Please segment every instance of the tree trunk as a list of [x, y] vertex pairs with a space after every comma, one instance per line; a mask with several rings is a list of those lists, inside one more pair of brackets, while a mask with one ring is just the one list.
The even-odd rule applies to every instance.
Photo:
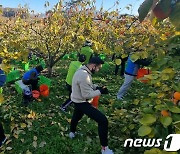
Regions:
[[50, 66], [48, 66], [48, 77], [51, 77], [52, 73], [52, 67]]

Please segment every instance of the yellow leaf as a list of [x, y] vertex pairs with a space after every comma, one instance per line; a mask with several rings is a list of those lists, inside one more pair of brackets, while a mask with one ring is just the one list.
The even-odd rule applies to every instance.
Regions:
[[3, 53], [8, 53], [6, 46], [3, 51], [5, 52]]
[[172, 68], [167, 68], [163, 70], [162, 73], [170, 73], [174, 72]]
[[144, 59], [148, 57], [148, 53], [146, 52], [142, 52], [141, 54], [141, 58]]
[[18, 135], [17, 134], [13, 134], [13, 136], [17, 139], [18, 139]]
[[156, 100], [156, 104], [161, 104], [161, 100]]
[[115, 62], [116, 65], [120, 65], [121, 63], [121, 59], [116, 59]]
[[36, 113], [31, 110], [30, 113], [29, 115], [28, 113], [28, 118], [30, 119], [34, 119], [36, 117]]
[[162, 78], [161, 76], [162, 80], [165, 80], [163, 81], [168, 80], [169, 80], [169, 76], [165, 74], [162, 74]]
[[123, 55], [120, 57], [125, 58], [129, 55], [125, 54], [121, 54]]
[[131, 55], [131, 60], [134, 62], [140, 58], [140, 56], [136, 53]]
[[167, 39], [166, 35], [162, 34], [160, 38], [163, 40], [166, 40]]
[[68, 123], [72, 122], [71, 121], [71, 119], [67, 119]]
[[176, 31], [175, 34], [176, 35], [180, 35], [180, 31]]
[[26, 128], [27, 125], [25, 123], [21, 123], [21, 128]]
[[114, 50], [117, 51], [117, 52], [122, 50], [122, 46], [115, 46]]
[[133, 103], [133, 104], [138, 105], [140, 100], [136, 99], [135, 99]]
[[4, 102], [4, 98], [2, 94], [0, 94], [0, 105]]
[[160, 98], [164, 97], [165, 94], [163, 93], [159, 93], [157, 97]]

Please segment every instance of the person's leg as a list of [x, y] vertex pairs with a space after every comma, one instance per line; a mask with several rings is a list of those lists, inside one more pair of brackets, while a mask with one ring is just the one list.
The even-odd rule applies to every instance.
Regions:
[[38, 90], [38, 79], [36, 80], [30, 80], [29, 83], [32, 87], [32, 90]]
[[67, 89], [69, 92], [69, 98], [65, 101], [66, 102], [62, 104], [61, 107], [62, 108], [64, 109], [62, 110], [66, 110], [66, 108], [71, 104], [72, 104], [71, 98], [72, 88], [68, 83], [67, 85]]
[[70, 131], [74, 133], [76, 132], [76, 128], [79, 121], [83, 116], [84, 115], [82, 111], [80, 110], [79, 109], [78, 104], [77, 103], [73, 103], [75, 104], [74, 111], [71, 121], [70, 127]]
[[2, 125], [0, 121], [0, 142], [2, 142], [5, 138], [4, 130]]
[[117, 97], [118, 99], [122, 99], [122, 98], [127, 91], [130, 87], [135, 77], [133, 76], [131, 76], [126, 74], [124, 75], [125, 77], [124, 82], [122, 86], [120, 88], [118, 92]]
[[125, 66], [125, 61], [122, 61], [121, 65], [121, 69], [120, 76], [124, 76]]
[[98, 132], [100, 140], [100, 142], [103, 147], [108, 146], [108, 121], [105, 115], [101, 113], [98, 109], [94, 108], [90, 103], [86, 102], [86, 103], [77, 104], [79, 110], [90, 118], [94, 120], [98, 123]]
[[115, 75], [119, 74], [118, 73], [118, 72], [120, 65], [116, 65], [115, 68]]

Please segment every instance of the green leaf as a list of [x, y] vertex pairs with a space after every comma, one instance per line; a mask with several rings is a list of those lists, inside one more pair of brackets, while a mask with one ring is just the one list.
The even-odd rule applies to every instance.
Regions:
[[144, 107], [143, 112], [147, 114], [151, 114], [154, 113], [153, 109], [150, 107], [146, 108], [145, 109]]
[[180, 113], [180, 108], [176, 107], [177, 106], [173, 106], [169, 108], [170, 111], [174, 113]]
[[163, 74], [161, 78], [163, 79], [161, 80], [165, 80], [163, 81], [168, 80], [169, 80], [169, 76], [165, 74]]
[[141, 126], [138, 130], [138, 135], [141, 136], [145, 136], [151, 133], [152, 129], [151, 127], [147, 126], [143, 126], [145, 125]]
[[159, 149], [155, 148], [151, 148], [153, 149], [147, 150], [143, 153], [145, 154], [162, 154], [162, 153]]
[[176, 123], [176, 121], [180, 121], [180, 115], [175, 113], [172, 113], [171, 116], [174, 122], [175, 121]]
[[168, 116], [169, 117], [161, 117], [160, 120], [164, 127], [165, 127], [169, 126], [172, 122], [172, 118]]
[[136, 53], [131, 55], [131, 60], [134, 62], [140, 58], [140, 56]]
[[180, 87], [173, 84], [172, 87], [175, 91], [180, 92]]
[[[155, 106], [155, 110], [156, 109], [161, 111], [162, 110], [168, 110], [168, 109], [167, 105], [161, 104], [159, 104]], [[171, 102], [171, 104], [172, 104], [172, 103]]]
[[152, 124], [156, 121], [156, 117], [154, 115], [150, 114], [145, 114], [141, 120], [140, 119], [140, 123], [144, 125], [148, 125]]
[[145, 0], [138, 9], [139, 17], [140, 22], [142, 22], [147, 15], [149, 11], [153, 4], [153, 0]]

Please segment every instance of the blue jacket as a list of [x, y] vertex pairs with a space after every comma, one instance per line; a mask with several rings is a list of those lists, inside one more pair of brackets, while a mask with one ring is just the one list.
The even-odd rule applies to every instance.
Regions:
[[34, 68], [30, 70], [23, 75], [23, 80], [29, 80], [31, 75], [31, 73], [35, 72], [36, 74], [37, 75], [33, 78], [37, 78], [39, 74], [35, 68]]
[[5, 83], [6, 79], [6, 75], [5, 75], [3, 70], [0, 69], [0, 87], [2, 87]]
[[135, 63], [136, 62], [131, 62], [133, 61], [129, 58], [131, 57], [128, 57], [126, 69], [125, 67], [125, 74], [132, 75], [132, 76], [136, 76], [139, 68], [140, 68], [140, 65]]

